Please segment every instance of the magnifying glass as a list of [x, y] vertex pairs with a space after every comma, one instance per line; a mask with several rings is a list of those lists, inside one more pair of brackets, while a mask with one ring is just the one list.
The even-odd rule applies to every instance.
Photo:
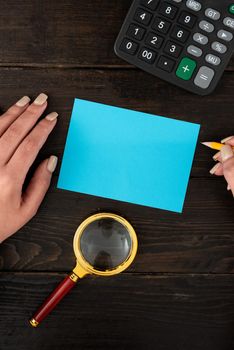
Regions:
[[110, 276], [118, 274], [128, 268], [135, 258], [138, 246], [137, 237], [134, 229], [128, 221], [122, 217], [115, 214], [107, 213], [99, 213], [91, 216], [81, 223], [75, 234], [73, 242], [73, 247], [76, 257], [77, 263], [71, 274], [64, 279], [52, 293], [34, 315], [30, 322], [33, 327], [37, 327], [43, 320], [75, 285], [78, 280], [89, 274], [104, 276]]

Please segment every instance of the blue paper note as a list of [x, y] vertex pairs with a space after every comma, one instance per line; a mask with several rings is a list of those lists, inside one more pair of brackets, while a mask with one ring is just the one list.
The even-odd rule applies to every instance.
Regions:
[[181, 121], [101, 104], [83, 100], [75, 99], [70, 125], [65, 148], [58, 184], [58, 188], [132, 203], [177, 212], [182, 212], [185, 197], [200, 126], [196, 124]]

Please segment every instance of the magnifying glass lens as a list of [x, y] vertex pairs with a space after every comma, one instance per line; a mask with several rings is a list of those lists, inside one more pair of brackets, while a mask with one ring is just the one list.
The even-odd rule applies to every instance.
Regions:
[[129, 255], [130, 254], [132, 242], [131, 237], [126, 227], [119, 222], [113, 219], [108, 218], [104, 219], [97, 220], [89, 224], [85, 229], [80, 239], [80, 246], [81, 252], [84, 258], [94, 269], [102, 271], [114, 269], [118, 266], [125, 262]]

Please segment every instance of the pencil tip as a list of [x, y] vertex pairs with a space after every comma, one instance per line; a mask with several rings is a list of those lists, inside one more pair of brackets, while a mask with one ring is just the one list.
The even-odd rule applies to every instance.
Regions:
[[211, 146], [211, 142], [201, 142], [202, 145], [209, 147]]

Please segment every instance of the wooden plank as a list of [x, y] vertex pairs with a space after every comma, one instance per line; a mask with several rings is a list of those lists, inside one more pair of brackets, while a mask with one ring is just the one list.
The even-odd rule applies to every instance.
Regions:
[[[0, 55], [0, 65], [30, 65], [35, 67], [44, 65], [55, 66], [74, 66], [78, 67], [109, 66], [126, 66], [125, 62], [116, 57], [113, 50], [113, 46], [116, 38], [126, 14], [131, 4], [131, 0], [88, 0], [84, 1], [80, 0], [52, 1], [40, 0], [42, 1], [20, 0], [18, 1], [10, 0], [1, 4], [0, 23], [0, 40], [1, 44]], [[234, 70], [234, 59], [232, 59], [229, 70]]]
[[0, 246], [0, 270], [35, 271], [68, 271], [74, 266], [75, 262], [72, 245], [73, 236], [77, 227], [84, 218], [99, 211], [107, 211], [116, 212], [129, 219], [137, 231], [139, 240], [139, 251], [135, 262], [129, 271], [142, 272], [161, 272], [198, 273], [205, 272], [234, 273], [234, 237], [233, 200], [231, 196], [226, 190], [224, 184], [218, 179], [214, 181], [203, 179], [192, 179], [183, 214], [176, 214], [168, 212], [95, 197], [82, 195], [70, 192], [55, 189], [57, 178], [54, 178], [52, 187], [37, 216], [19, 232]]
[[[23, 95], [27, 94], [34, 96], [41, 91], [47, 92], [50, 96], [49, 111], [57, 110], [61, 116], [58, 125], [46, 148], [41, 153], [42, 158], [55, 151], [61, 158], [63, 151], [74, 98], [78, 97], [118, 106], [160, 115], [163, 115], [201, 124], [200, 141], [224, 138], [230, 134], [230, 128], [233, 118], [233, 106], [234, 74], [226, 73], [216, 92], [212, 95], [205, 98], [191, 94], [142, 72], [135, 70], [64, 70], [54, 69], [50, 70], [44, 69], [12, 69], [0, 68], [1, 89], [0, 94], [0, 101], [3, 110]], [[213, 164], [212, 158], [213, 152], [199, 145], [195, 159], [192, 176], [209, 177], [209, 170]]]
[[37, 330], [32, 328], [26, 323], [36, 309], [63, 277], [63, 275], [51, 274], [2, 274], [0, 288], [0, 308], [1, 312], [0, 325], [0, 347], [5, 350], [26, 349], [52, 349], [61, 350], [74, 348], [79, 349], [156, 349], [163, 350], [167, 349], [214, 350], [232, 350], [234, 346], [233, 331], [234, 303], [233, 298], [234, 276], [230, 275], [192, 276], [187, 275], [161, 276], [123, 274], [117, 277], [107, 278], [87, 278], [79, 283], [76, 287]]

